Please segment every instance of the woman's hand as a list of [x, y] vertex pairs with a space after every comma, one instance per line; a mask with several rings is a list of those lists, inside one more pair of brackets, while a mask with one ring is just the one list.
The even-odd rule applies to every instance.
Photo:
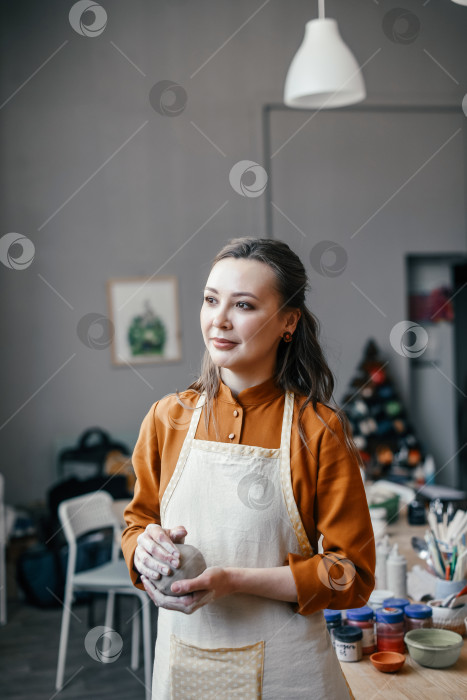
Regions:
[[174, 592], [183, 592], [184, 596], [170, 596], [162, 594], [151, 581], [142, 575], [141, 579], [149, 596], [158, 607], [190, 614], [204, 605], [234, 592], [233, 582], [228, 570], [221, 567], [209, 567], [202, 574], [192, 579], [184, 579], [173, 583], [171, 587]]
[[146, 527], [145, 532], [138, 536], [137, 540], [138, 544], [135, 551], [134, 560], [134, 566], [139, 573], [147, 579], [156, 580], [160, 578], [162, 574], [167, 574], [171, 572], [171, 568], [178, 568], [180, 561], [180, 554], [173, 543], [183, 543], [187, 533], [186, 529], [182, 526], [170, 529], [164, 529], [160, 526], [156, 524], [151, 524]]
[[198, 576], [192, 579], [185, 579], [175, 582], [171, 587], [174, 592], [188, 594], [195, 592], [201, 592], [210, 597], [210, 600], [215, 600], [231, 594], [235, 591], [230, 573], [231, 570], [216, 566], [214, 567], [209, 567]]

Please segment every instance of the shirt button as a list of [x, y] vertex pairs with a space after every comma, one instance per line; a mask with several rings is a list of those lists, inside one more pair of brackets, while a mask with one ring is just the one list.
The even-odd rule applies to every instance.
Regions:
[[229, 439], [232, 439], [236, 436], [232, 433], [228, 435]]
[[234, 416], [237, 417], [239, 415], [237, 410], [234, 410], [233, 413]]

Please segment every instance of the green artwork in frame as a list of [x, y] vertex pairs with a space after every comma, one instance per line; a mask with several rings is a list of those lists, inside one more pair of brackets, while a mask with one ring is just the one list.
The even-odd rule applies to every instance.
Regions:
[[173, 276], [161, 276], [150, 278], [137, 278], [113, 279], [108, 281], [108, 290], [110, 317], [116, 329], [112, 346], [112, 359], [115, 364], [123, 365], [173, 361], [182, 360], [180, 338], [177, 279]]

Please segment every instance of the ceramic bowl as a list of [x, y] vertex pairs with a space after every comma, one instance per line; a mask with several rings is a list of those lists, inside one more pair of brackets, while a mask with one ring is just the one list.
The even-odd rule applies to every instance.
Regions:
[[446, 629], [457, 633], [463, 636], [466, 632], [464, 620], [467, 614], [467, 604], [456, 608], [448, 608], [440, 606], [441, 600], [433, 600], [428, 602], [428, 605], [432, 608], [433, 614], [433, 628]]
[[393, 523], [398, 518], [399, 508], [399, 502], [400, 496], [391, 492], [387, 494], [387, 498], [379, 502], [371, 503], [369, 507], [371, 515], [371, 508], [385, 508], [387, 512], [387, 520]]
[[370, 655], [370, 659], [376, 669], [382, 672], [394, 672], [399, 670], [405, 662], [405, 655], [400, 653], [387, 651], [380, 652], [377, 652]]
[[425, 628], [413, 630], [406, 633], [404, 639], [411, 657], [418, 663], [423, 666], [434, 668], [445, 668], [453, 665], [459, 658], [463, 644], [463, 640], [462, 636], [456, 633], [445, 629]]

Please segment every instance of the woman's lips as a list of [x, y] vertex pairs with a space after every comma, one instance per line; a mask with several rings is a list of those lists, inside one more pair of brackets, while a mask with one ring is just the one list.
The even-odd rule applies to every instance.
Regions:
[[215, 347], [219, 349], [230, 349], [237, 345], [238, 343], [222, 339], [217, 338], [213, 338], [211, 339]]

